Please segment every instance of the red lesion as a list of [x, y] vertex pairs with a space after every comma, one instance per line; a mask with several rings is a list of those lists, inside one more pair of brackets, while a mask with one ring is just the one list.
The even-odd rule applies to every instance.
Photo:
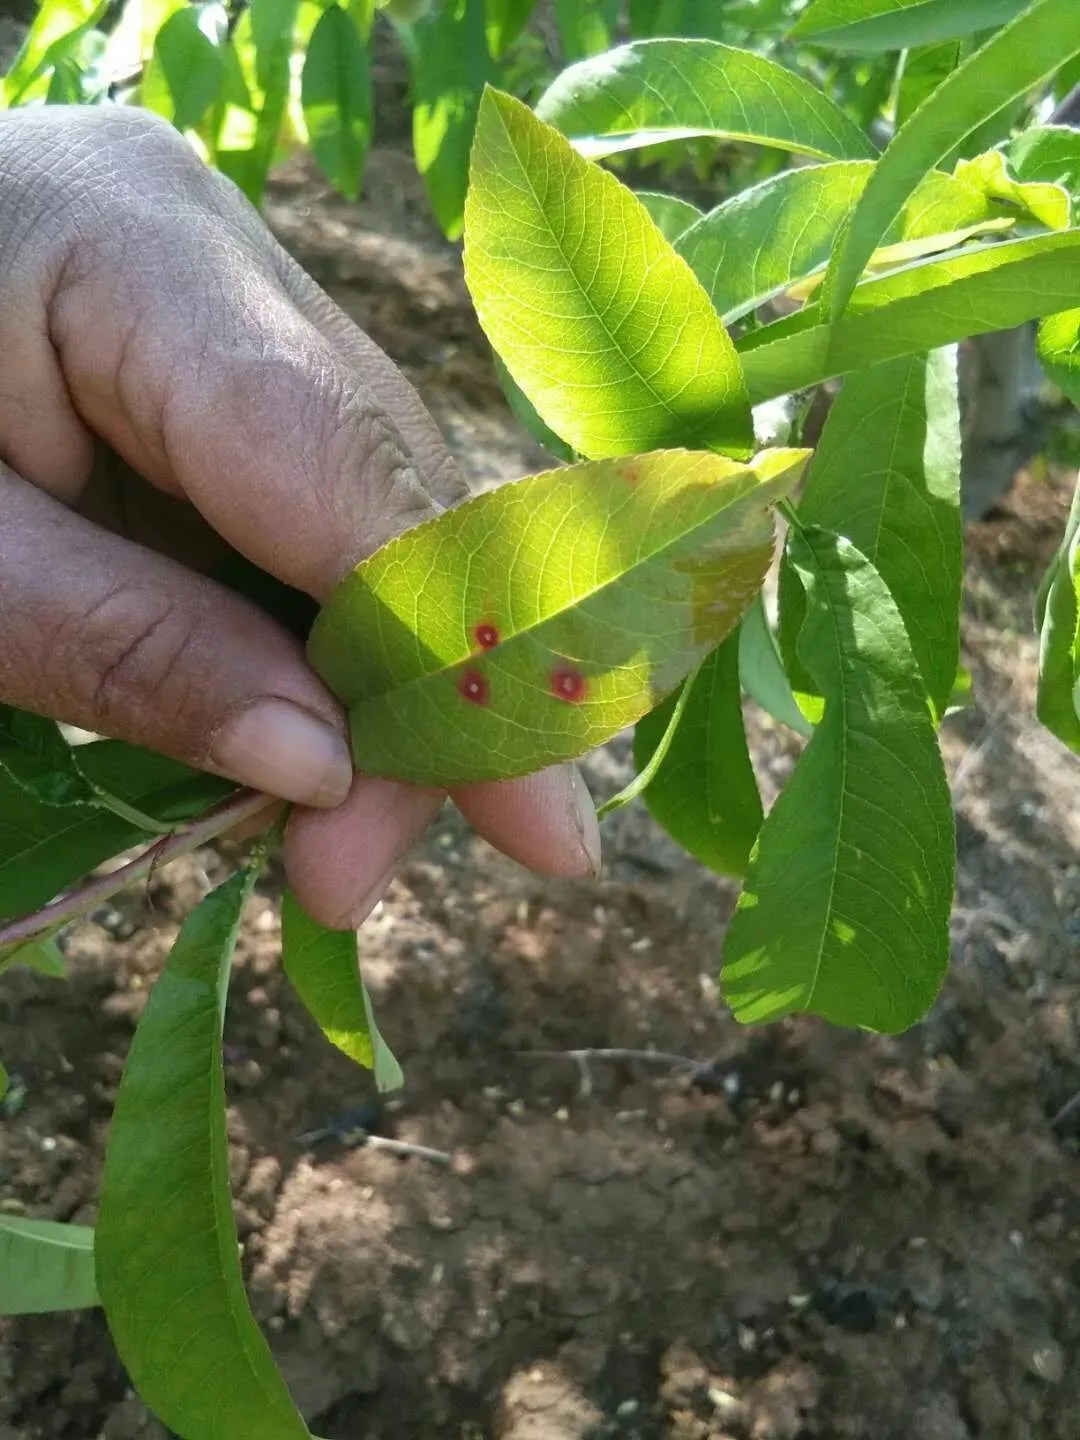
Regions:
[[484, 650], [489, 650], [498, 646], [500, 639], [499, 631], [495, 625], [489, 622], [481, 622], [475, 627], [474, 635], [477, 645]]
[[457, 688], [464, 699], [472, 703], [483, 706], [488, 704], [490, 699], [490, 688], [488, 680], [477, 670], [471, 669], [464, 672], [459, 679]]
[[579, 703], [584, 700], [587, 692], [587, 680], [581, 672], [571, 667], [559, 667], [551, 672], [549, 683], [551, 693], [557, 698], [569, 703]]
[[627, 484], [634, 488], [640, 479], [640, 467], [636, 464], [632, 463], [628, 463], [621, 466], [621, 473]]

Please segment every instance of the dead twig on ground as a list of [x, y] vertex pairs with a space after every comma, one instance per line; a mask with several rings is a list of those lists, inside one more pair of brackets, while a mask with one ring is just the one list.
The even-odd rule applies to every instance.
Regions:
[[534, 1049], [519, 1051], [518, 1055], [523, 1058], [546, 1059], [567, 1059], [577, 1064], [580, 1075], [580, 1096], [585, 1099], [593, 1093], [593, 1083], [590, 1062], [599, 1061], [640, 1063], [667, 1069], [683, 1069], [693, 1076], [713, 1071], [713, 1063], [663, 1051], [624, 1048], [590, 1047], [581, 1049], [556, 1050]]

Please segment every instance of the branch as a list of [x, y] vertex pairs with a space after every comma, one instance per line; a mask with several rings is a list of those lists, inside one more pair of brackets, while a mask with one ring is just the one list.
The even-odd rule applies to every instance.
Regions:
[[266, 794], [246, 789], [231, 796], [181, 828], [163, 837], [119, 869], [90, 879], [86, 883], [35, 912], [0, 924], [0, 949], [25, 943], [87, 915], [125, 887], [149, 878], [156, 869], [203, 846], [266, 808], [268, 803]]

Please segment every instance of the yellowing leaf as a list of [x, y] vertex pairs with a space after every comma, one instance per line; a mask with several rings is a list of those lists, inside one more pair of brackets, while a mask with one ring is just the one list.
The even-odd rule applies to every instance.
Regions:
[[308, 646], [311, 663], [349, 710], [354, 754], [359, 769], [421, 783], [452, 784], [517, 775], [581, 755], [646, 714], [732, 630], [763, 581], [773, 553], [772, 504], [788, 492], [800, 474], [806, 451], [765, 451], [748, 467], [709, 453], [672, 451], [560, 469], [496, 489], [403, 534], [362, 564], [337, 588], [317, 620]]

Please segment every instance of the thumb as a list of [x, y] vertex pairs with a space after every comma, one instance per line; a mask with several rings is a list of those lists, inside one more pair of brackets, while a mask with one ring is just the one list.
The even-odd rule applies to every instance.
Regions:
[[340, 707], [306, 666], [299, 644], [255, 607], [197, 574], [87, 522], [0, 464], [0, 700], [160, 752], [288, 800], [322, 808], [338, 805], [349, 792], [352, 769]]

